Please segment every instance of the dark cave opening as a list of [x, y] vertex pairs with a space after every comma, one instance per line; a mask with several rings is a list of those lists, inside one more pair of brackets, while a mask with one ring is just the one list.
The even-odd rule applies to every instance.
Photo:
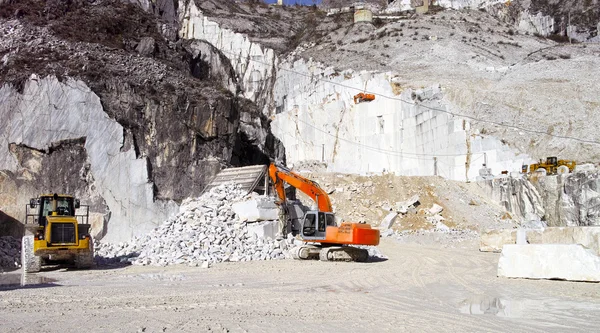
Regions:
[[232, 153], [231, 162], [232, 167], [239, 167], [252, 165], [265, 164], [263, 165], [269, 164], [271, 160], [268, 155], [261, 151], [248, 137], [244, 132], [239, 133], [239, 138], [234, 145]]

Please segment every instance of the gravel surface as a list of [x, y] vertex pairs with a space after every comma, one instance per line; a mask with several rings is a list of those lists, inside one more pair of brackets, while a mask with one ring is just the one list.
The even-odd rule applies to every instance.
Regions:
[[499, 254], [478, 252], [478, 242], [422, 245], [404, 244], [386, 237], [379, 248], [390, 259], [367, 263], [355, 263], [283, 260], [215, 264], [210, 270], [180, 265], [163, 267], [143, 266], [96, 270], [49, 270], [36, 275], [38, 284], [23, 288], [18, 285], [20, 278], [16, 275], [16, 285], [6, 286], [0, 292], [0, 312], [3, 332], [29, 332], [32, 327], [45, 332], [65, 332], [77, 327], [88, 332], [304, 332], [533, 332], [594, 332], [600, 324], [600, 290], [597, 284], [539, 280], [515, 280], [496, 277]]
[[0, 271], [14, 269], [20, 267], [21, 248], [21, 244], [20, 240], [9, 236], [0, 237]]

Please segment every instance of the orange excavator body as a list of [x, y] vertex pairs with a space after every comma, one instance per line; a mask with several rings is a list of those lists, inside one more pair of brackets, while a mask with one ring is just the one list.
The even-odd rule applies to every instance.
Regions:
[[[319, 212], [307, 212], [307, 217], [309, 214], [321, 215], [321, 213], [326, 213], [333, 214], [331, 202], [328, 195], [317, 183], [298, 174], [284, 167], [276, 165], [272, 163], [269, 168], [269, 174], [281, 204], [285, 204], [286, 198], [284, 186], [284, 182], [301, 191], [313, 199], [317, 204]], [[327, 224], [324, 235], [313, 237], [302, 237], [303, 240], [325, 244], [354, 245], [379, 245], [380, 235], [379, 230], [372, 229], [370, 225], [350, 222], [343, 222], [338, 226]]]
[[321, 243], [333, 244], [356, 245], [378, 245], [380, 240], [380, 230], [372, 229], [371, 225], [347, 222], [342, 222], [339, 227], [329, 226], [326, 229], [326, 237]]

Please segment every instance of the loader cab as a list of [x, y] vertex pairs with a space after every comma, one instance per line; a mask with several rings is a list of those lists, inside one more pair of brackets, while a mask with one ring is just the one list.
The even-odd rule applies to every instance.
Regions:
[[47, 194], [30, 200], [29, 208], [32, 214], [27, 213], [27, 217], [33, 217], [38, 226], [37, 230], [32, 230], [36, 240], [46, 240], [50, 246], [58, 244], [77, 244], [78, 233], [88, 233], [89, 227], [78, 228], [78, 221], [75, 212], [80, 206], [79, 200], [67, 195]]
[[30, 200], [30, 206], [32, 209], [37, 208], [38, 216], [37, 220], [40, 226], [45, 226], [47, 222], [46, 216], [75, 216], [75, 210], [80, 207], [79, 200], [69, 196], [59, 195], [55, 194], [53, 195], [43, 195], [38, 198], [34, 198]]
[[312, 240], [320, 240], [326, 238], [326, 228], [329, 226], [337, 226], [335, 219], [335, 215], [333, 213], [316, 211], [308, 211], [305, 215], [300, 233], [303, 239]]

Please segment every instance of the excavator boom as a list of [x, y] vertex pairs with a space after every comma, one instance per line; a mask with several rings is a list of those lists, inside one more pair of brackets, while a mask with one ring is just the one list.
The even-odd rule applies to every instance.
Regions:
[[329, 198], [327, 194], [317, 183], [298, 174], [282, 166], [278, 166], [272, 163], [269, 168], [269, 174], [274, 184], [275, 189], [279, 198], [283, 202], [285, 202], [285, 191], [283, 182], [287, 183], [291, 186], [301, 191], [313, 199], [317, 204], [319, 211], [324, 212], [332, 212], [332, 206]]

